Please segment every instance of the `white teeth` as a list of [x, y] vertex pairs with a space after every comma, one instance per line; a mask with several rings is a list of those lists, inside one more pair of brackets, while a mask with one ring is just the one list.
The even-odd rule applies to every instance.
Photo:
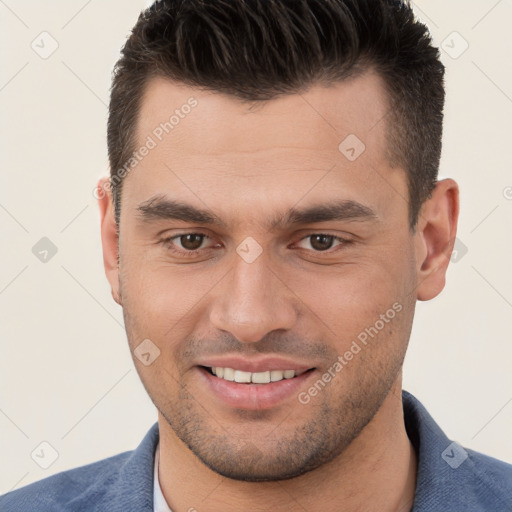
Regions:
[[235, 370], [231, 368], [224, 368], [224, 373], [223, 378], [226, 380], [230, 381], [234, 381], [235, 379]]
[[296, 376], [296, 372], [293, 370], [277, 370], [258, 372], [248, 372], [239, 370], [235, 370], [231, 368], [215, 367], [211, 367], [212, 373], [218, 377], [228, 381], [240, 383], [245, 383], [266, 384], [272, 382], [276, 382], [285, 379], [290, 379]]
[[270, 371], [265, 371], [267, 372], [260, 372], [252, 373], [251, 381], [254, 383], [263, 384], [271, 382]]
[[270, 376], [271, 382], [279, 381], [283, 379], [284, 377], [284, 372], [279, 370], [275, 370], [270, 372]]
[[234, 376], [234, 378], [235, 382], [240, 383], [250, 383], [251, 381], [251, 372], [247, 372], [238, 370], [236, 370]]

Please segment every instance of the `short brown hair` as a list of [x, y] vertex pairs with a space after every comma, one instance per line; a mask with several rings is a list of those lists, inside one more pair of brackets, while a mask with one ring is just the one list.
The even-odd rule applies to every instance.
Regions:
[[409, 192], [409, 217], [411, 229], [415, 226], [421, 206], [436, 184], [441, 151], [444, 98], [444, 68], [426, 26], [416, 20], [409, 2], [393, 0], [159, 0], [141, 13], [114, 69], [108, 120], [108, 149], [111, 172], [111, 182], [116, 218], [119, 223], [121, 189], [123, 181], [117, 174], [134, 153], [137, 119], [145, 86], [152, 77], [165, 77], [188, 85], [225, 93], [246, 101], [270, 100], [280, 95], [302, 92], [315, 83], [334, 83], [365, 69], [374, 69], [383, 79], [389, 96], [390, 108], [386, 121], [390, 165], [403, 167], [407, 173]]

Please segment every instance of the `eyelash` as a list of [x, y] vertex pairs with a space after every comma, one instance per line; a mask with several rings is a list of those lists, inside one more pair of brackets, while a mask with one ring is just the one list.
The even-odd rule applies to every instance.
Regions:
[[[208, 239], [212, 238], [205, 233], [199, 232], [185, 232], [183, 233], [177, 234], [164, 238], [160, 242], [177, 255], [187, 257], [195, 257], [203, 250], [208, 250], [200, 248], [193, 250], [189, 250], [177, 249], [174, 245], [174, 240], [187, 235], [198, 235], [204, 237], [203, 242]], [[332, 247], [324, 251], [317, 251], [310, 249], [300, 249], [319, 254], [329, 254], [336, 251], [336, 247], [345, 246], [351, 243], [353, 241], [341, 237], [322, 232], [313, 232], [301, 238], [298, 243], [311, 237], [321, 235], [331, 237], [333, 238], [333, 242], [340, 242], [339, 246], [334, 246], [334, 251]]]
[[195, 257], [202, 249], [190, 250], [178, 249], [173, 245], [173, 241], [187, 235], [198, 235], [204, 237], [203, 242], [207, 239], [211, 239], [206, 233], [198, 232], [186, 232], [171, 236], [163, 239], [161, 241], [164, 245], [174, 253], [180, 256], [189, 257]]

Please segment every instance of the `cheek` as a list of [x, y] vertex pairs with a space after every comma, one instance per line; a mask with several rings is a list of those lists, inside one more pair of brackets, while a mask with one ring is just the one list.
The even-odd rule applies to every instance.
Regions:
[[384, 313], [396, 302], [402, 303], [405, 299], [405, 291], [410, 287], [411, 277], [408, 269], [367, 260], [343, 266], [332, 266], [315, 272], [295, 271], [284, 276], [283, 280], [286, 284], [301, 300], [305, 314], [319, 319], [329, 329], [337, 334], [350, 332], [351, 334], [379, 318], [379, 315]]
[[139, 336], [145, 336], [167, 342], [172, 338], [182, 337], [190, 332], [195, 324], [209, 293], [217, 282], [221, 280], [227, 269], [211, 267], [207, 270], [200, 270], [191, 265], [175, 266], [135, 255], [132, 259], [130, 254], [130, 262], [125, 258], [120, 267], [120, 277], [123, 308], [131, 320], [131, 324]]

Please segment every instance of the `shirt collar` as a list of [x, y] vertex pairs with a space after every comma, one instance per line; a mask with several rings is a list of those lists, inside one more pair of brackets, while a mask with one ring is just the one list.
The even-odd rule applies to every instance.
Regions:
[[154, 495], [153, 502], [153, 512], [172, 512], [166, 501], [161, 489], [159, 482], [158, 470], [159, 464], [159, 444], [157, 444], [155, 452], [154, 472], [153, 495]]

